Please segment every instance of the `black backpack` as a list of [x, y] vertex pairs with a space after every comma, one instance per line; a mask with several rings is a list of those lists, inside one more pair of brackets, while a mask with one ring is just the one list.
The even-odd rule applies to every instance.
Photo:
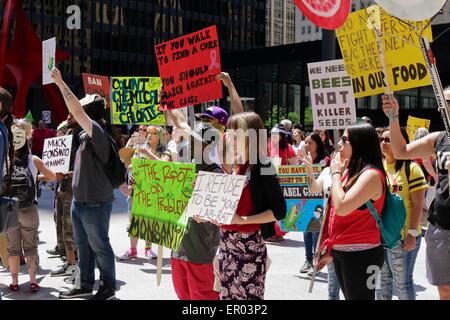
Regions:
[[33, 177], [28, 165], [29, 159], [29, 155], [23, 155], [25, 156], [14, 158], [14, 171], [11, 177], [11, 181], [10, 196], [17, 198], [19, 203], [19, 209], [31, 207], [35, 203], [36, 193], [36, 185]]
[[[127, 170], [124, 164], [120, 159], [117, 145], [115, 141], [109, 134], [105, 133], [107, 135], [110, 147], [109, 157], [107, 163], [103, 167], [104, 173], [108, 178], [111, 184], [114, 189], [118, 188], [121, 185], [126, 182]], [[93, 151], [94, 156], [98, 159], [97, 154]]]

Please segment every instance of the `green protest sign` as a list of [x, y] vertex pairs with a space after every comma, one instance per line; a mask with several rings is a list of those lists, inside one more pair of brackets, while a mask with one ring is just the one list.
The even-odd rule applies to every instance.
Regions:
[[135, 182], [134, 186], [132, 208], [132, 214], [129, 234], [133, 237], [138, 238], [176, 250], [178, 249], [184, 234], [188, 220], [185, 210], [192, 193], [193, 182], [195, 178], [195, 165], [140, 159], [132, 159], [132, 165], [134, 178]]
[[165, 125], [165, 116], [163, 112], [159, 110], [160, 101], [159, 100], [158, 91], [161, 87], [161, 82], [160, 78], [154, 77], [111, 77], [111, 114], [112, 124], [120, 125], [127, 124], [159, 125], [161, 126]]

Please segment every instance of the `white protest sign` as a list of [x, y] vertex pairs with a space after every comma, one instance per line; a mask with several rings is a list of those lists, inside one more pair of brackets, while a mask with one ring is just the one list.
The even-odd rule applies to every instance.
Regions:
[[314, 63], [308, 63], [308, 68], [310, 88], [310, 94], [313, 112], [314, 130], [337, 129], [345, 128], [350, 125], [356, 122], [356, 112], [354, 95], [351, 78], [345, 70], [344, 64], [344, 60], [333, 60]]
[[42, 111], [42, 120], [47, 124], [51, 124], [51, 111]]
[[57, 173], [65, 173], [69, 172], [72, 142], [73, 135], [62, 136], [53, 138], [45, 139], [44, 143], [44, 147], [42, 157], [43, 162], [53, 171]]
[[51, 70], [55, 67], [56, 61], [56, 38], [52, 38], [42, 42], [42, 75], [43, 85], [49, 84], [54, 82], [51, 78]]
[[199, 171], [192, 195], [187, 206], [187, 215], [190, 216], [196, 215], [201, 217], [206, 220], [210, 221], [215, 220], [223, 224], [230, 224], [235, 213], [247, 178], [246, 176], [222, 174]]

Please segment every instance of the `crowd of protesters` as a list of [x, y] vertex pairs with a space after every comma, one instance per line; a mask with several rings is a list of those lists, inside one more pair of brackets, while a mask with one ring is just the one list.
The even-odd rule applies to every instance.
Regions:
[[[224, 225], [194, 216], [190, 218], [180, 248], [171, 254], [172, 280], [178, 298], [184, 300], [260, 300], [264, 298], [266, 276], [269, 264], [266, 242], [283, 241], [286, 231], [281, 230], [279, 221], [285, 218], [288, 209], [276, 173], [276, 166], [301, 165], [306, 167], [308, 188], [311, 193], [324, 192], [325, 206], [313, 210], [321, 231], [304, 231], [305, 260], [299, 271], [310, 276], [328, 266], [329, 299], [339, 299], [340, 289], [346, 299], [392, 299], [394, 286], [399, 293], [399, 299], [412, 300], [416, 298], [413, 275], [421, 238], [425, 233], [427, 278], [431, 284], [437, 286], [441, 299], [450, 299], [450, 245], [449, 194], [450, 146], [444, 133], [418, 130], [412, 143], [398, 121], [399, 107], [396, 100], [383, 95], [382, 103], [389, 120], [388, 128], [375, 128], [368, 117], [342, 131], [340, 141], [333, 141], [328, 131], [303, 132], [301, 126], [286, 119], [267, 130], [260, 116], [254, 112], [245, 112], [235, 87], [227, 73], [216, 76], [227, 88], [230, 96], [232, 117], [224, 109], [215, 106], [196, 116], [197, 120], [192, 128], [181, 112], [173, 110], [166, 113], [173, 123], [172, 127], [138, 126], [123, 128], [105, 123], [105, 100], [97, 95], [89, 95], [79, 101], [63, 80], [59, 70], [54, 68], [51, 76], [61, 92], [69, 112], [67, 119], [53, 133], [41, 120], [33, 131], [25, 121], [11, 117], [12, 97], [6, 90], [0, 88], [0, 173], [3, 178], [1, 195], [15, 196], [11, 180], [19, 174], [29, 177], [25, 186], [27, 195], [19, 204], [19, 228], [0, 236], [0, 254], [11, 275], [10, 291], [19, 291], [18, 275], [21, 257], [25, 258], [30, 279], [29, 290], [36, 293], [40, 288], [36, 281], [39, 216], [37, 202], [39, 181], [55, 181], [55, 215], [57, 244], [47, 253], [64, 257], [64, 265], [50, 272], [50, 276], [62, 276], [73, 288], [58, 295], [62, 299], [89, 297], [95, 300], [115, 299], [116, 282], [115, 257], [109, 236], [114, 187], [103, 169], [112, 151], [108, 135], [114, 139], [127, 171], [126, 183], [120, 186], [131, 212], [134, 181], [131, 158], [191, 163], [201, 153], [196, 170], [247, 176], [247, 180], [231, 224]], [[407, 213], [401, 241], [395, 248], [388, 249], [383, 247], [379, 228], [371, 213], [371, 206], [381, 215], [388, 190], [401, 196]], [[44, 139], [55, 136], [73, 134], [70, 169], [68, 174], [53, 172], [41, 160]], [[129, 260], [138, 256], [138, 238], [130, 238], [130, 247], [118, 260]], [[253, 142], [238, 135], [252, 130], [266, 133]], [[145, 243], [144, 254], [149, 259], [157, 258], [150, 243]], [[377, 286], [368, 286], [369, 270], [375, 267]], [[98, 291], [93, 296], [96, 265], [101, 273]], [[193, 145], [196, 138], [202, 149], [187, 153], [186, 146]], [[313, 173], [313, 164], [320, 164], [323, 172], [316, 178]], [[162, 89], [160, 102], [164, 104], [164, 93]], [[256, 161], [252, 162], [252, 152], [257, 154]], [[450, 89], [446, 89], [446, 96], [450, 101]]]

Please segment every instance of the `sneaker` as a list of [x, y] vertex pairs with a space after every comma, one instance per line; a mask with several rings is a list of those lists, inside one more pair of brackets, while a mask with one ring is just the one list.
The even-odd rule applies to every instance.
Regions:
[[76, 271], [76, 265], [65, 265], [60, 268], [56, 270], [50, 272], [50, 276], [53, 277], [72, 276]]
[[67, 283], [67, 284], [76, 285], [76, 281], [78, 277], [79, 280], [79, 269], [75, 264], [75, 272], [73, 272], [70, 276], [63, 279], [63, 281]]
[[106, 286], [100, 286], [99, 289], [95, 295], [88, 300], [110, 300], [115, 299], [115, 290]]
[[137, 257], [137, 251], [135, 248], [134, 250], [130, 248], [118, 259], [121, 260], [129, 260]]
[[46, 251], [49, 255], [56, 256], [64, 256], [65, 254], [65, 249], [60, 249], [56, 246], [54, 249], [50, 249]]
[[309, 261], [305, 261], [305, 262], [301, 268], [300, 269], [300, 273], [306, 273], [310, 271], [311, 268], [312, 270], [312, 265]]
[[154, 253], [151, 248], [146, 248], [145, 251], [145, 257], [147, 257], [149, 259], [155, 259], [157, 258], [157, 254]]
[[77, 289], [79, 288], [74, 288], [70, 290], [65, 292], [61, 292], [59, 295], [59, 299], [72, 299], [77, 298], [88, 297], [92, 296], [92, 290], [83, 288]]

